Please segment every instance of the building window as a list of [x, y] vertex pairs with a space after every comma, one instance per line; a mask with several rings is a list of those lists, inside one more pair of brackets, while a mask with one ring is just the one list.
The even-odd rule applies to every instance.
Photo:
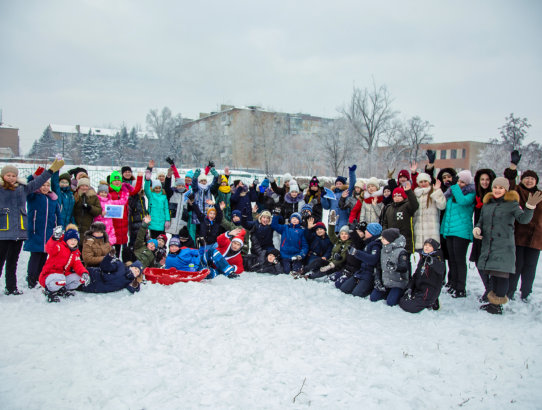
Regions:
[[466, 149], [462, 149], [462, 158], [465, 159], [466, 157]]
[[451, 159], [456, 159], [457, 157], [457, 151], [456, 149], [452, 149], [451, 152]]
[[447, 154], [446, 150], [441, 150], [440, 160], [441, 159], [446, 159], [447, 157], [446, 152]]

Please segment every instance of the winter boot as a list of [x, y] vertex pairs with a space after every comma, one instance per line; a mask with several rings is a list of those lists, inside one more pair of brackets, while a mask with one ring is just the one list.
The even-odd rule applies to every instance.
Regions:
[[490, 303], [488, 303], [481, 306], [480, 307], [481, 310], [485, 310], [487, 312], [491, 314], [497, 314], [502, 315], [503, 310], [502, 305], [497, 305]]
[[451, 295], [452, 298], [466, 298], [466, 291], [464, 290], [459, 290], [455, 289]]
[[4, 295], [21, 295], [24, 293], [16, 288], [12, 290], [10, 290], [6, 289], [4, 293], [6, 294]]
[[66, 289], [64, 288], [62, 288], [57, 291], [53, 292], [46, 289], [44, 289], [44, 293], [49, 303], [56, 303], [60, 302], [60, 297], [59, 293], [62, 289]]
[[62, 297], [63, 298], [67, 298], [75, 296], [75, 292], [67, 290], [64, 286], [57, 291], [58, 296]]
[[441, 308], [440, 307], [439, 299], [437, 298], [433, 305], [429, 308], [429, 309], [437, 311]]

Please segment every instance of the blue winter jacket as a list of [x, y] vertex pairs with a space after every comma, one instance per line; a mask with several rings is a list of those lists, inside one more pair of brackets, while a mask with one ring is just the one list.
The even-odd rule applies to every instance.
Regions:
[[382, 244], [379, 237], [374, 237], [369, 238], [365, 244], [363, 250], [357, 250], [354, 254], [355, 258], [361, 261], [360, 269], [354, 273], [354, 277], [358, 279], [371, 279], [373, 276], [374, 270], [380, 261], [381, 252], [382, 248]]
[[[338, 233], [341, 227], [349, 224], [349, 219], [350, 209], [340, 209], [338, 205], [343, 192], [344, 191], [336, 187], [333, 191], [337, 200], [328, 199], [323, 196], [322, 195], [321, 202], [323, 209], [331, 210], [335, 210], [338, 218], [335, 228], [335, 232]], [[349, 192], [349, 197], [351, 194]]]
[[314, 228], [310, 230], [306, 229], [304, 233], [309, 246], [309, 249], [307, 257], [306, 264], [309, 264], [315, 260], [324, 257], [329, 260], [333, 246], [333, 245], [327, 233], [323, 237], [319, 237], [316, 233]]
[[178, 254], [169, 253], [166, 258], [165, 269], [174, 268], [180, 271], [194, 272], [201, 270], [200, 251], [196, 249], [186, 248], [182, 247]]
[[448, 198], [444, 215], [441, 225], [440, 233], [445, 237], [454, 236], [466, 239], [472, 242], [473, 238], [472, 232], [473, 228], [473, 216], [475, 204], [475, 187], [473, 184], [465, 186], [463, 189], [456, 184], [451, 186], [451, 196]]
[[[27, 220], [28, 238], [24, 244], [24, 250], [30, 252], [45, 252], [45, 245], [52, 235], [54, 228], [61, 223], [60, 209], [58, 203], [58, 197], [53, 191], [46, 195], [36, 191], [27, 196]], [[28, 176], [28, 183], [34, 179], [33, 176]]]
[[91, 280], [90, 284], [86, 286], [81, 286], [78, 290], [87, 293], [108, 293], [126, 289], [132, 293], [139, 291], [139, 283], [137, 287], [132, 287], [131, 284], [135, 278], [129, 268], [123, 264], [121, 260], [114, 258], [109, 255], [106, 255], [98, 267], [90, 267], [88, 270]]
[[291, 258], [299, 255], [303, 258], [305, 258], [308, 252], [309, 247], [304, 234], [304, 228], [299, 224], [295, 226], [291, 224], [285, 225], [278, 224], [278, 217], [276, 214], [272, 219], [271, 227], [281, 235], [280, 253], [282, 258]]
[[56, 193], [58, 197], [58, 201], [60, 212], [60, 222], [64, 229], [67, 225], [71, 223], [75, 223], [73, 215], [73, 210], [75, 202], [74, 196], [70, 186], [64, 187], [66, 188], [61, 188], [59, 184], [59, 173], [57, 170], [53, 175], [51, 179], [51, 190]]

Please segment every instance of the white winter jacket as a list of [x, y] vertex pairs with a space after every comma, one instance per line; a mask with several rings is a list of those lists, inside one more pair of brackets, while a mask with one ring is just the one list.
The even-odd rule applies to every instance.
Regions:
[[431, 187], [423, 188], [417, 187], [414, 191], [418, 201], [419, 207], [414, 216], [414, 241], [416, 250], [423, 248], [423, 244], [426, 239], [432, 238], [439, 242], [440, 242], [440, 211], [446, 209], [446, 199], [441, 189], [438, 189], [432, 192], [430, 196], [429, 205], [428, 204], [428, 198]]

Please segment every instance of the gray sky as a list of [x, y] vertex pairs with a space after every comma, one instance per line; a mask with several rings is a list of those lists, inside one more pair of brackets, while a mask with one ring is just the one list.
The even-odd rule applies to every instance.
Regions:
[[337, 117], [337, 109], [348, 101], [353, 85], [360, 87], [385, 84], [395, 99], [394, 106], [406, 118], [417, 115], [431, 122], [436, 140], [484, 140], [498, 135], [498, 129], [510, 112], [527, 117], [533, 126], [529, 132], [530, 140], [542, 141], [542, 46], [542, 2], [534, 1], [290, 1], [277, 0], [265, 3], [254, 1], [204, 1], [200, 2], [99, 0], [37, 1], [0, 0], [0, 106], [3, 110], [4, 122], [20, 128], [22, 150], [26, 152], [48, 123], [94, 126], [145, 125], [145, 116], [150, 109], [168, 106], [175, 113], [195, 119], [199, 112], [215, 111], [219, 104], [258, 105], [286, 112], [301, 112], [330, 117]]

